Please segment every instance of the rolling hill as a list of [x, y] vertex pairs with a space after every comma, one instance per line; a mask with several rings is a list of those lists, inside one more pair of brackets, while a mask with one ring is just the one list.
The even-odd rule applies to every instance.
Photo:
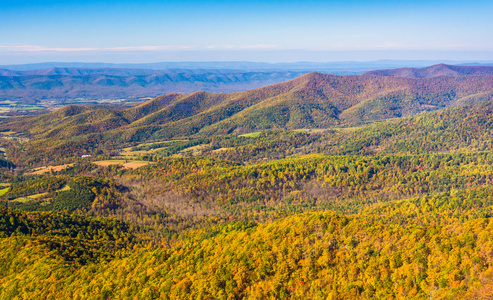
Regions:
[[3, 126], [15, 132], [21, 132], [31, 137], [65, 139], [87, 134], [104, 134], [108, 139], [112, 136], [124, 140], [138, 141], [150, 138], [165, 138], [201, 134], [229, 133], [235, 130], [244, 132], [269, 129], [325, 128], [336, 125], [359, 123], [413, 115], [420, 112], [436, 110], [441, 108], [493, 99], [493, 76], [439, 77], [418, 79], [367, 75], [340, 76], [317, 73], [310, 73], [286, 82], [248, 91], [232, 93], [218, 93], [196, 92], [188, 95], [172, 94], [161, 96], [135, 107], [123, 110], [106, 108], [96, 106], [88, 107], [69, 106], [49, 114], [28, 118], [13, 119], [9, 122], [4, 122]]

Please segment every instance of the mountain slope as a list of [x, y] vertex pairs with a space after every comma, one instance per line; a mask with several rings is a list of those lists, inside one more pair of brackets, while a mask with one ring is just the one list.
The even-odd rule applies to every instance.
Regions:
[[171, 94], [159, 97], [136, 107], [123, 110], [105, 108], [89, 107], [82, 108], [72, 107], [37, 117], [16, 119], [5, 122], [5, 127], [17, 132], [23, 132], [32, 137], [41, 138], [45, 137], [70, 138], [78, 135], [103, 132], [107, 139], [114, 137], [135, 140], [132, 136], [138, 134], [137, 141], [146, 138], [165, 138], [198, 134], [230, 133], [234, 130], [247, 131], [275, 129], [324, 128], [336, 125], [380, 120], [411, 115], [421, 112], [435, 110], [445, 107], [493, 99], [493, 76], [439, 77], [418, 79], [378, 76], [374, 75], [340, 76], [316, 73], [310, 73], [286, 82], [244, 92], [228, 93], [217, 93], [197, 92], [189, 95]]
[[[203, 132], [229, 132], [238, 128], [249, 130], [259, 130], [273, 128], [283, 129], [314, 128], [323, 128], [334, 125], [377, 120], [411, 115], [419, 112], [439, 109], [443, 107], [493, 99], [493, 76], [486, 76], [475, 78], [435, 78], [419, 80], [373, 76], [339, 76], [315, 73], [309, 73], [289, 82], [291, 86], [287, 89], [281, 84], [256, 90], [257, 93], [267, 93], [277, 89], [266, 97], [258, 97], [252, 102], [252, 95], [245, 92], [235, 95], [239, 98], [189, 119], [181, 120], [176, 124], [167, 124], [171, 127], [201, 127]], [[247, 107], [234, 114], [220, 113], [224, 111], [233, 112], [246, 105]], [[200, 119], [209, 120], [210, 125], [202, 126], [208, 122], [196, 122]], [[220, 122], [215, 121], [217, 114], [223, 116]]]
[[493, 129], [493, 101], [487, 101], [457, 107], [453, 107], [437, 111], [424, 113], [405, 118], [365, 126], [345, 135], [343, 140], [336, 141], [328, 151], [332, 153], [343, 154], [357, 154], [363, 152], [370, 154], [411, 154], [435, 152], [439, 153], [446, 152], [452, 152], [483, 151], [492, 150]]

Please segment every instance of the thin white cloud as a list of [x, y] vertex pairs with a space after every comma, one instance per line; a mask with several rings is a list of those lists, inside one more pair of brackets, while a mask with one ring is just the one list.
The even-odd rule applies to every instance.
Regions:
[[283, 50], [287, 51], [292, 50], [319, 51], [413, 51], [493, 51], [493, 46], [487, 44], [474, 46], [462, 44], [448, 44], [438, 45], [434, 47], [415, 44], [386, 43], [366, 45], [349, 45], [340, 43], [334, 44], [308, 49], [283, 49], [276, 45], [263, 44], [251, 45], [233, 45], [225, 44], [211, 45], [203, 47], [198, 47], [182, 45], [154, 46], [138, 46], [116, 47], [107, 47], [97, 48], [91, 47], [75, 48], [53, 47], [48, 47], [36, 45], [0, 45], [0, 53], [9, 53], [14, 52], [18, 53], [55, 52], [71, 53], [98, 52], [106, 53], [117, 52], [151, 52], [189, 50], [232, 50]]
[[51, 47], [47, 47], [35, 45], [26, 45], [8, 46], [4, 46], [0, 45], [0, 51], [23, 52], [93, 52], [100, 51], [105, 52], [117, 51], [115, 52], [124, 51], [154, 51], [177, 50], [182, 50], [194, 48], [189, 46], [141, 46], [119, 47], [95, 48], [71, 48]]
[[[160, 51], [183, 50], [192, 50], [190, 49], [200, 50], [200, 48], [191, 46], [181, 45], [155, 46], [137, 46], [115, 47], [107, 47], [97, 48], [93, 47], [81, 48], [48, 47], [36, 45], [16, 45], [14, 46], [0, 45], [0, 51], [3, 52], [121, 52], [144, 51]], [[279, 46], [266, 44], [248, 45], [232, 45], [222, 44], [220, 45], [214, 45], [206, 46], [205, 49], [212, 50], [256, 50], [254, 49], [263, 50], [275, 49]]]
[[140, 46], [120, 47], [114, 47], [104, 48], [101, 50], [112, 51], [153, 51], [174, 50], [180, 50], [191, 49], [194, 47], [188, 46], [178, 46], [173, 45], [169, 46]]
[[258, 45], [250, 45], [239, 47], [241, 49], [271, 49], [279, 47], [275, 45], [270, 45], [260, 44]]
[[308, 50], [317, 51], [492, 51], [493, 47], [486, 45], [474, 45], [452, 44], [428, 45], [411, 44], [391, 43], [386, 43], [363, 45], [347, 45], [339, 43], [338, 44], [334, 44], [323, 47], [314, 48]]
[[230, 45], [212, 45], [206, 46], [206, 49], [210, 49], [229, 50], [236, 50], [255, 49], [274, 49], [279, 47], [276, 45], [257, 44], [259, 45], [246, 45], [242, 46]]
[[5, 51], [9, 51], [30, 52], [41, 52], [45, 51], [60, 52], [72, 52], [91, 51], [95, 51], [99, 50], [96, 48], [58, 48], [48, 47], [33, 45], [20, 45], [18, 46], [0, 46], [0, 50]]
[[210, 45], [205, 47], [207, 48], [205, 49], [233, 49], [236, 47], [233, 45]]

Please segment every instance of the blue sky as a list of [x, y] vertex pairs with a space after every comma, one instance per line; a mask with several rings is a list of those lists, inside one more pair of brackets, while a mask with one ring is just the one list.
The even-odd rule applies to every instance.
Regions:
[[493, 1], [386, 1], [366, 1], [360, 0], [338, 1], [276, 1], [272, 0], [258, 1], [148, 1], [96, 1], [92, 0], [0, 1], [0, 64], [23, 63], [50, 61], [89, 61], [122, 62], [241, 60], [262, 61], [320, 61], [398, 59], [428, 59], [493, 60]]

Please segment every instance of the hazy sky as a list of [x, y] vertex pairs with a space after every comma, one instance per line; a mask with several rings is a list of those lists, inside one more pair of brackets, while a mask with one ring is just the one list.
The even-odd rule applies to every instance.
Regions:
[[0, 64], [7, 64], [49, 61], [73, 61], [136, 62], [181, 61], [242, 60], [275, 62], [284, 61], [323, 61], [393, 59], [432, 59], [493, 60], [493, 1], [432, 1], [371, 1], [357, 0], [335, 1], [276, 1], [272, 0], [256, 1], [114, 1], [76, 0], [26, 1], [20, 0], [0, 1]]

